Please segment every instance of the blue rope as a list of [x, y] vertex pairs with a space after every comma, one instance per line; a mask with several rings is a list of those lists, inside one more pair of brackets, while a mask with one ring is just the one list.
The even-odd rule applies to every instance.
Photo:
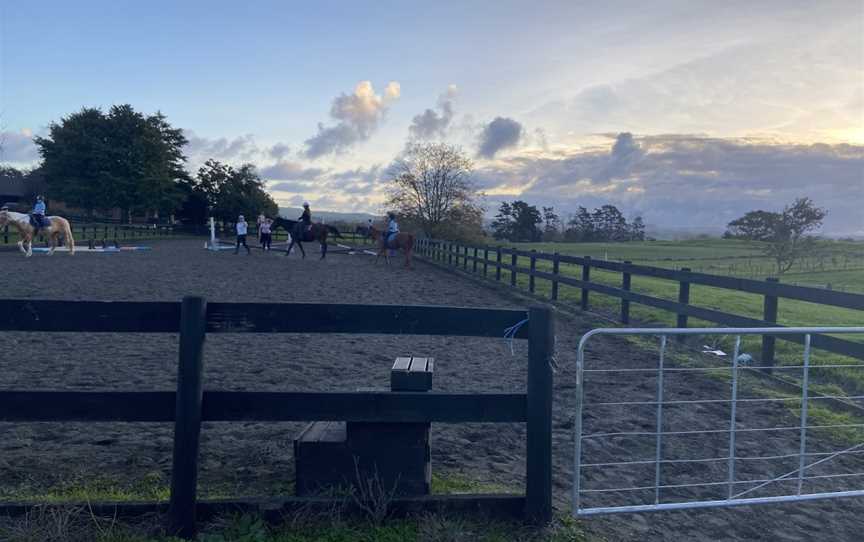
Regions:
[[504, 339], [508, 341], [509, 346], [511, 353], [511, 355], [515, 355], [513, 344], [515, 337], [519, 330], [524, 324], [528, 323], [529, 319], [526, 318], [512, 326], [505, 329], [504, 335]]

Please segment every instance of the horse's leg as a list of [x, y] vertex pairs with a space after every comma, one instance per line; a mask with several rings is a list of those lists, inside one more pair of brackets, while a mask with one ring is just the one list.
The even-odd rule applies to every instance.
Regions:
[[49, 237], [49, 241], [50, 245], [48, 253], [49, 256], [54, 254], [56, 248], [59, 242], [59, 232], [53, 232]]
[[24, 245], [24, 243], [23, 239], [19, 239], [19, 241], [17, 242], [20, 252], [25, 253], [26, 253], [26, 251], [23, 245]]
[[321, 258], [319, 259], [325, 259], [327, 252], [327, 236], [326, 231], [322, 236], [320, 240], [321, 246]]
[[300, 250], [302, 255], [302, 259], [305, 259], [306, 255], [305, 256], [305, 251], [303, 247], [302, 243], [303, 242], [298, 239], [297, 244]]
[[32, 248], [33, 240], [32, 236], [24, 240], [27, 246], [27, 248], [26, 253], [25, 253], [28, 258], [32, 256]]
[[290, 238], [290, 241], [286, 250], [285, 253], [286, 256], [289, 256], [294, 244], [294, 239], [292, 235]]

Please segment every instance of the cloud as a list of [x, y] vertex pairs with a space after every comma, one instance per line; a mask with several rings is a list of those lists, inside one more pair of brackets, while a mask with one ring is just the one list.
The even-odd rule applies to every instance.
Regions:
[[231, 139], [223, 138], [212, 139], [198, 136], [191, 130], [183, 130], [188, 142], [184, 149], [191, 162], [202, 163], [211, 158], [221, 161], [239, 161], [250, 160], [261, 152], [252, 134], [248, 134]]
[[506, 148], [515, 146], [519, 141], [523, 132], [523, 128], [521, 124], [513, 119], [502, 117], [497, 117], [486, 126], [480, 136], [480, 142], [478, 152], [478, 156], [486, 158], [492, 158], [501, 150]]
[[421, 114], [415, 116], [409, 129], [409, 134], [412, 139], [426, 140], [444, 136], [453, 118], [453, 102], [458, 93], [457, 85], [451, 84], [445, 93], [439, 96], [437, 106], [438, 111], [431, 109], [427, 109]]
[[260, 168], [259, 172], [261, 177], [266, 180], [313, 180], [319, 178], [326, 170], [319, 168], [305, 168], [302, 164], [295, 162], [281, 160], [274, 164]]
[[0, 132], [0, 163], [7, 162], [17, 164], [25, 164], [30, 165], [39, 160], [38, 148], [33, 141], [33, 134], [32, 130], [26, 128], [19, 131], [4, 131]]
[[536, 205], [554, 205], [565, 217], [579, 206], [594, 207], [609, 203], [619, 206], [629, 216], [642, 215], [647, 223], [665, 227], [710, 227], [719, 232], [730, 221], [753, 209], [778, 210], [798, 197], [808, 196], [830, 211], [822, 231], [830, 235], [864, 234], [864, 216], [859, 212], [864, 200], [864, 145], [835, 144], [791, 145], [751, 139], [728, 139], [681, 135], [661, 135], [637, 137], [624, 133], [616, 136], [605, 149], [571, 150], [541, 153], [527, 152], [486, 163], [476, 174], [476, 180], [491, 198], [499, 201], [518, 197]]
[[290, 153], [290, 147], [283, 143], [278, 143], [269, 148], [268, 154], [273, 158], [280, 160], [282, 159]]
[[391, 82], [385, 87], [383, 96], [377, 95], [370, 81], [360, 81], [352, 94], [342, 94], [334, 99], [330, 112], [331, 118], [338, 122], [332, 126], [326, 126], [322, 123], [318, 123], [318, 134], [306, 140], [305, 156], [312, 159], [328, 154], [344, 152], [355, 144], [369, 139], [383, 119], [391, 103], [401, 96], [401, 88], [398, 82]]

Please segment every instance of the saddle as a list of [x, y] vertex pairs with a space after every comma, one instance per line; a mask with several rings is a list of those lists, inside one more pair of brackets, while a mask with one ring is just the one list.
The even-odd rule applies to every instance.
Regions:
[[39, 230], [50, 226], [50, 222], [47, 217], [41, 215], [29, 214], [29, 220], [30, 224], [34, 229], [34, 233], [38, 232]]

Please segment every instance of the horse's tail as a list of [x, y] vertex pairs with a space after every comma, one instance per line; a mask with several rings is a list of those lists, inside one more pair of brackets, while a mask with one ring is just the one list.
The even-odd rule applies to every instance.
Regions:
[[337, 237], [339, 238], [343, 238], [343, 237], [337, 228], [331, 225], [326, 225], [327, 229]]
[[69, 221], [65, 219], [62, 219], [63, 233], [65, 239], [69, 250], [70, 255], [74, 255], [75, 251], [75, 242], [72, 233], [71, 227]]

